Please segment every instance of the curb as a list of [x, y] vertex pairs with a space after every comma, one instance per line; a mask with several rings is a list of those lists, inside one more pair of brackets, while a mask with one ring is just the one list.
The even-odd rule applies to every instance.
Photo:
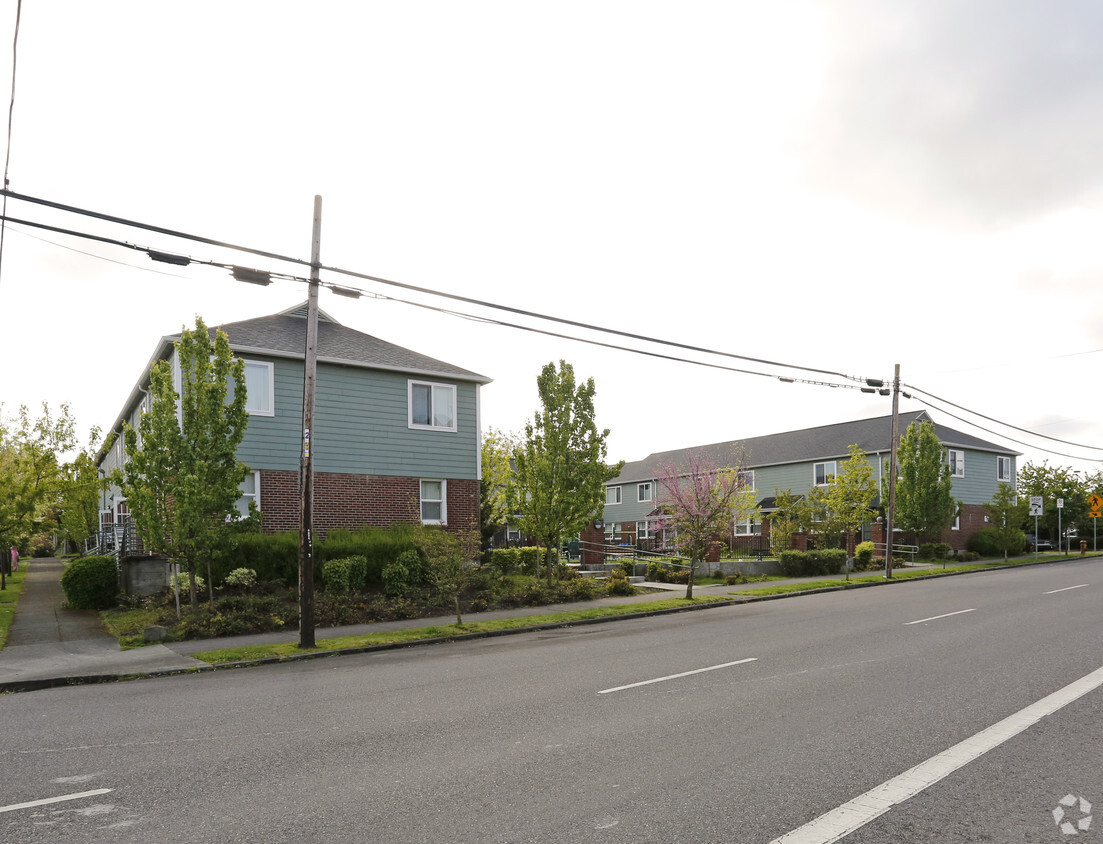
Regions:
[[415, 640], [309, 652], [199, 666], [125, 674], [84, 675], [21, 681], [0, 682], [0, 694], [26, 692], [70, 686], [99, 684], [132, 680], [258, 667], [307, 660], [370, 653], [551, 630], [728, 607], [816, 594], [847, 591], [855, 589], [908, 583], [946, 577], [985, 573], [1068, 562], [1064, 560], [1045, 560], [966, 571], [940, 571], [908, 578], [861, 582], [841, 581], [839, 585], [760, 596], [736, 595], [728, 599], [665, 609], [626, 613], [595, 618], [522, 626], [490, 631], [481, 631]]

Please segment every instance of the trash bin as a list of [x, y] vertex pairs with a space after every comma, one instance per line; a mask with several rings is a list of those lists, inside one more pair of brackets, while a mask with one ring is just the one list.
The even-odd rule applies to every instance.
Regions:
[[1087, 540], [1080, 540], [1080, 554], [1082, 555], [1086, 554], [1087, 548]]

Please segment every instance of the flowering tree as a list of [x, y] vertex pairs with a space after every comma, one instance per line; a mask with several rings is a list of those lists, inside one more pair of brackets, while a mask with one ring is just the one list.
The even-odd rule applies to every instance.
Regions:
[[746, 484], [741, 459], [733, 461], [730, 467], [719, 467], [700, 451], [689, 455], [681, 466], [663, 462], [659, 467], [657, 480], [661, 494], [658, 519], [654, 522], [656, 529], [674, 532], [673, 543], [678, 552], [690, 560], [686, 598], [692, 599], [696, 565], [705, 559], [710, 545], [733, 531], [735, 521], [748, 519], [755, 511], [754, 489]]

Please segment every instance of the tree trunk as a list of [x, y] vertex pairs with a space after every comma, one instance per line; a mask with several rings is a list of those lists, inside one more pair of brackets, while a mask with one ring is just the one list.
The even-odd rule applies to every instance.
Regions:
[[555, 556], [555, 552], [552, 546], [547, 546], [546, 552], [547, 585], [550, 588], [553, 582], [553, 559]]
[[457, 621], [457, 626], [462, 626], [463, 622], [461, 617], [460, 602], [459, 592], [457, 591], [454, 595], [454, 603]]
[[196, 611], [198, 606], [197, 593], [195, 577], [195, 563], [193, 562], [189, 565], [190, 598], [191, 610]]
[[211, 560], [209, 555], [206, 562], [206, 566], [208, 574], [207, 582], [208, 586], [208, 601], [209, 605], [213, 606], [213, 583], [211, 571]]
[[697, 560], [691, 560], [690, 567], [688, 573], [686, 594], [685, 596], [687, 600], [692, 600], [693, 596], [693, 588], [696, 564]]

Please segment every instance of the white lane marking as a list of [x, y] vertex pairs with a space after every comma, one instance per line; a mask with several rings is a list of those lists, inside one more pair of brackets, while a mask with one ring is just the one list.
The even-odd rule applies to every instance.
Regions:
[[1079, 584], [1081, 585], [1072, 586], [1043, 593], [1044, 594], [1055, 594], [1060, 592], [1067, 591], [1074, 589], [1083, 588], [1089, 584]]
[[679, 678], [705, 672], [716, 670], [723, 668], [747, 663], [758, 660], [756, 658], [747, 658], [741, 660], [689, 671], [648, 680], [599, 691], [598, 694], [604, 694], [637, 687]]
[[114, 789], [108, 788], [104, 788], [95, 790], [36, 800], [18, 804], [14, 804], [6, 806], [0, 806], [0, 813], [73, 800], [105, 794], [110, 792]]
[[827, 844], [841, 839], [977, 758], [1005, 742], [1091, 691], [1103, 685], [1103, 667], [1100, 668], [927, 760], [800, 827], [774, 840], [771, 844]]
[[973, 608], [936, 616], [913, 621], [905, 623], [905, 626], [910, 625], [917, 624], [949, 617], [974, 611], [976, 610]]

